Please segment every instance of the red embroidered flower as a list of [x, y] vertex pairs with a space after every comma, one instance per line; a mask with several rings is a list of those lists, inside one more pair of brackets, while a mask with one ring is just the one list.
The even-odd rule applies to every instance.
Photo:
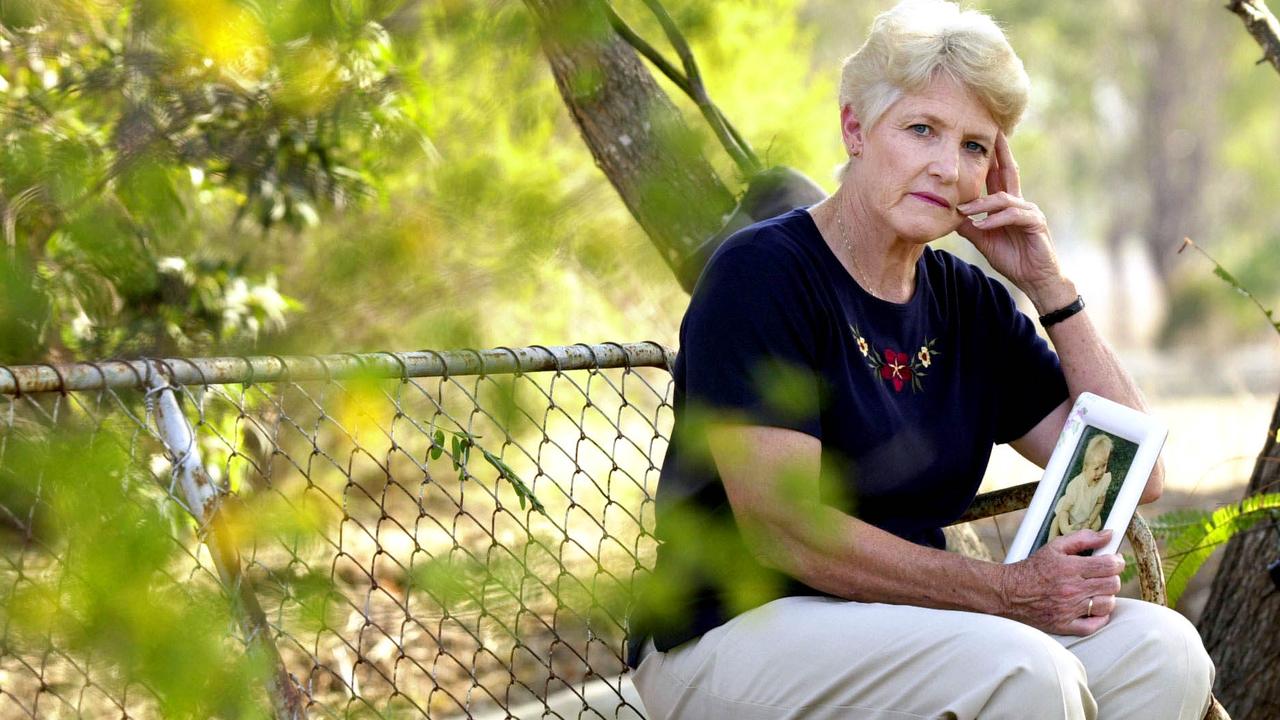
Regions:
[[880, 368], [880, 374], [883, 379], [892, 381], [896, 392], [901, 392], [905, 382], [910, 380], [912, 376], [912, 371], [910, 366], [911, 358], [908, 354], [900, 353], [891, 349], [883, 350], [884, 364]]

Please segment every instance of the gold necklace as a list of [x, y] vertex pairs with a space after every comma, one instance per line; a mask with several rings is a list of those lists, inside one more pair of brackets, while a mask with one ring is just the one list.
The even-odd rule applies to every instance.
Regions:
[[[844, 247], [859, 276], [860, 274], [866, 282], [870, 283], [870, 277], [861, 266], [856, 257], [844, 221], [843, 216], [838, 205], [833, 209], [835, 210], [838, 227], [840, 231]], [[874, 296], [879, 297], [881, 296], [868, 286], [867, 291]]]

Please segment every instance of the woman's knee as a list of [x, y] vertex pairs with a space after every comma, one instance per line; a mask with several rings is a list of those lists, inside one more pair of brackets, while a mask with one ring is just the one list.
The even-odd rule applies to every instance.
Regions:
[[1135, 717], [1200, 718], [1207, 706], [1215, 672], [1213, 664], [1196, 629], [1185, 617], [1169, 608], [1135, 600], [1122, 600], [1112, 621], [1117, 624], [1112, 641], [1118, 650], [1094, 679], [1095, 691], [1104, 710], [1124, 708]]
[[1094, 716], [1097, 707], [1089, 692], [1085, 668], [1072, 653], [1048, 636], [1033, 628], [1011, 621], [1001, 621], [997, 635], [979, 643], [975, 638], [974, 646], [988, 657], [973, 659], [975, 668], [986, 664], [991, 675], [983, 691], [989, 694], [977, 715], [983, 717], [1025, 717], [1029, 708], [1034, 708], [1037, 718], [1069, 718], [1074, 720]]
[[1186, 688], [1189, 696], [1185, 701], [1196, 706], [1207, 700], [1215, 672], [1214, 666], [1194, 625], [1182, 615], [1166, 607], [1151, 604], [1138, 643], [1144, 651], [1144, 658], [1169, 688]]
[[1059, 693], [1074, 696], [1087, 687], [1087, 677], [1085, 669], [1078, 659], [1062, 646], [1038, 631], [1027, 627], [1029, 637], [1019, 645], [1021, 656], [1015, 668], [1018, 675], [1027, 677], [1027, 682], [1040, 686], [1044, 692], [1052, 694]]

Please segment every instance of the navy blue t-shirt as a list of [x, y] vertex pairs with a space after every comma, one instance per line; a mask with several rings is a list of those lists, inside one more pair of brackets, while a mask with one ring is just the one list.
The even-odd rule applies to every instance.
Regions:
[[664, 603], [661, 622], [640, 609], [632, 613], [628, 664], [635, 667], [639, 644], [651, 634], [658, 650], [666, 651], [721, 624], [740, 612], [778, 597], [827, 594], [786, 576], [744, 589], [734, 579], [769, 576], [736, 532], [717, 532], [716, 527], [733, 527], [731, 510], [699, 424], [709, 419], [789, 428], [818, 438], [822, 443], [820, 486], [823, 501], [908, 541], [943, 548], [942, 528], [960, 516], [975, 496], [994, 445], [1022, 437], [1069, 396], [1058, 359], [1001, 284], [955, 256], [926, 247], [917, 265], [915, 290], [909, 302], [899, 305], [872, 296], [858, 285], [829, 248], [806, 209], [798, 209], [738, 231], [715, 252], [700, 277], [681, 326], [674, 374], [676, 422], [661, 472], [656, 499], [657, 562], [637, 609]]

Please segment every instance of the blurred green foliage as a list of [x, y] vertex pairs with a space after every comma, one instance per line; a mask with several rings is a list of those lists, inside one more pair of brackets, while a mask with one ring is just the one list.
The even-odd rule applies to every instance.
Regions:
[[[3, 543], [5, 585], [13, 591], [0, 610], [6, 629], [5, 655], [35, 657], [52, 647], [119, 668], [118, 681], [103, 676], [99, 682], [140, 683], [158, 703], [161, 716], [179, 718], [265, 718], [265, 680], [269, 668], [256, 652], [243, 652], [232, 607], [212, 578], [191, 577], [182, 582], [173, 576], [182, 547], [172, 539], [171, 515], [177, 511], [129, 461], [126, 440], [110, 428], [65, 423], [52, 428], [30, 429], [7, 434], [5, 463], [0, 468], [0, 488], [8, 500], [38, 508], [44, 516], [32, 533], [36, 546], [51, 555], [35, 553], [16, 535], [6, 534]], [[25, 695], [20, 679], [15, 679], [15, 691]], [[123, 686], [105, 688], [120, 697]]]
[[284, 326], [285, 317], [302, 306], [278, 290], [275, 271], [246, 246], [225, 242], [228, 235], [265, 234], [278, 225], [297, 231], [320, 224], [319, 209], [339, 210], [373, 190], [380, 159], [422, 139], [400, 110], [394, 3], [336, 3], [151, 0], [143, 2], [5, 4], [0, 7], [0, 84], [5, 122], [0, 129], [0, 191], [4, 196], [5, 242], [3, 324], [15, 332], [4, 336], [0, 359], [11, 361], [121, 353], [202, 352], [225, 345], [236, 347]]

